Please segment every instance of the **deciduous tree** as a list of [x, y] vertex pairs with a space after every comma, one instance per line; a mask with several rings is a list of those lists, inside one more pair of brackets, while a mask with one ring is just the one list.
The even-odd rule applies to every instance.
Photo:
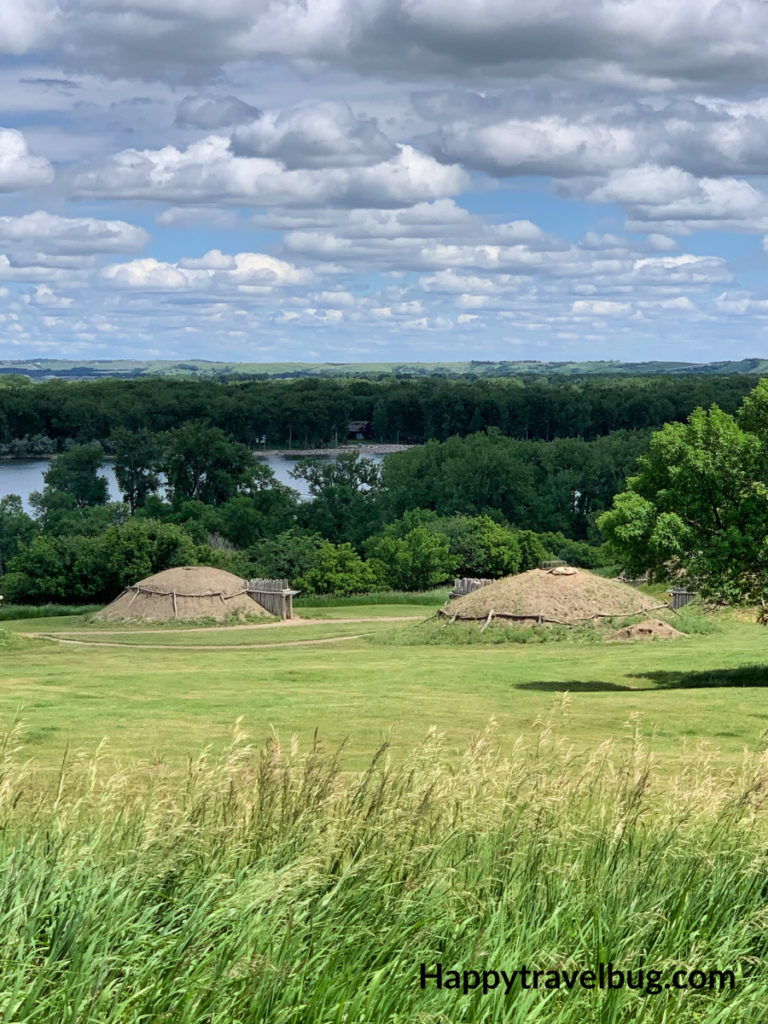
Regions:
[[768, 489], [765, 484], [766, 452], [757, 434], [742, 430], [734, 418], [714, 406], [708, 411], [696, 409], [684, 424], [668, 424], [652, 436], [648, 455], [640, 458], [640, 472], [627, 480], [627, 490], [616, 496], [612, 509], [602, 515], [598, 524], [630, 573], [649, 572], [657, 579], [673, 579], [683, 575], [688, 584], [713, 597], [731, 601], [764, 599], [768, 577]]
[[132, 515], [138, 507], [144, 506], [148, 496], [157, 492], [160, 482], [160, 475], [159, 471], [162, 448], [161, 435], [143, 429], [133, 432], [119, 427], [111, 436], [111, 445], [114, 455], [114, 471], [125, 500], [129, 506]]
[[83, 444], [74, 446], [68, 451], [55, 457], [44, 476], [45, 487], [43, 493], [56, 491], [69, 495], [78, 508], [106, 504], [109, 495], [107, 478], [99, 473], [104, 460], [104, 453], [100, 445]]

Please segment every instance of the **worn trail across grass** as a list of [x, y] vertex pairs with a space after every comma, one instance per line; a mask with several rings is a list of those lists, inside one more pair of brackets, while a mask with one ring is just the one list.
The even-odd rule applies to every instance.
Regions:
[[47, 632], [23, 633], [27, 637], [64, 643], [107, 647], [122, 646], [159, 650], [183, 650], [194, 648], [198, 650], [241, 649], [307, 645], [345, 640], [373, 632], [396, 621], [412, 621], [414, 616], [384, 617], [368, 617], [342, 618], [309, 623], [304, 620], [289, 620], [262, 625], [242, 625], [187, 628], [182, 631], [168, 628], [122, 630], [110, 629], [74, 630], [52, 633]]
[[62, 644], [104, 647], [128, 647], [153, 650], [186, 650], [190, 647], [205, 651], [216, 651], [225, 648], [229, 650], [251, 650], [256, 647], [261, 648], [292, 647], [333, 643], [360, 638], [359, 632], [347, 636], [341, 635], [320, 638], [297, 640], [289, 638], [281, 642], [256, 641], [252, 643], [233, 642], [221, 644], [213, 644], [205, 638], [200, 639], [194, 644], [177, 644], [171, 640], [165, 643], [137, 642], [97, 639], [91, 640], [41, 634], [39, 638]]
[[[744, 746], [757, 747], [768, 724], [767, 671], [741, 668], [739, 677], [727, 676], [741, 667], [768, 664], [768, 633], [749, 621], [724, 620], [718, 632], [664, 643], [419, 646], [412, 643], [417, 624], [378, 621], [344, 608], [345, 615], [288, 628], [258, 627], [242, 630], [164, 630], [150, 638], [126, 629], [117, 646], [39, 642], [0, 655], [0, 721], [10, 719], [21, 705], [31, 753], [44, 765], [58, 765], [64, 749], [92, 749], [106, 736], [110, 753], [119, 761], [158, 757], [179, 769], [187, 755], [209, 744], [223, 745], [236, 718], [257, 738], [276, 728], [282, 736], [320, 734], [332, 744], [348, 736], [348, 766], [360, 766], [383, 738], [391, 734], [395, 755], [418, 742], [432, 724], [445, 733], [449, 748], [458, 749], [493, 716], [498, 720], [502, 747], [511, 749], [518, 737], [530, 734], [559, 691], [571, 692], [566, 732], [577, 747], [589, 747], [624, 733], [629, 716], [640, 715], [662, 760], [671, 758], [682, 742], [707, 741], [720, 750], [725, 762], [736, 762]], [[113, 640], [103, 628], [90, 630], [82, 620], [61, 618], [44, 623], [56, 635]], [[31, 619], [3, 624], [23, 632], [40, 632], [40, 620]], [[343, 642], [287, 646], [285, 642], [348, 636]], [[409, 614], [429, 614], [435, 607], [410, 606]], [[341, 621], [343, 617], [367, 618], [363, 626]], [[718, 686], [733, 681], [760, 685]], [[371, 638], [354, 638], [362, 630]]]

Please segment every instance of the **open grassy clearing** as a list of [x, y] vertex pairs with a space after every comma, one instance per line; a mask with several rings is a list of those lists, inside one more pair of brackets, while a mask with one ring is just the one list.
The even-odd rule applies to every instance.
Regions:
[[[118, 624], [94, 620], [91, 612], [77, 614], [42, 617], [24, 614], [24, 610], [17, 606], [17, 617], [1, 622], [2, 627], [20, 632], [34, 632], [59, 633], [72, 631], [102, 633], [125, 633], [151, 630], [184, 631], [196, 631], [217, 626], [244, 626], [240, 620], [221, 624], [205, 619], [188, 622], [169, 621], [148, 623], [138, 621]], [[369, 596], [364, 603], [353, 603], [334, 605], [326, 604], [301, 608], [296, 611], [296, 617], [305, 621], [369, 618], [402, 618], [419, 617], [426, 618], [434, 614], [437, 606], [423, 601], [397, 604], [393, 603], [377, 604]], [[245, 624], [263, 628], [280, 624], [280, 619], [260, 616]]]
[[384, 605], [423, 605], [434, 608], [444, 604], [448, 599], [450, 588], [446, 586], [430, 590], [417, 592], [386, 591], [373, 594], [352, 595], [344, 597], [333, 595], [319, 595], [299, 596], [294, 601], [294, 606], [300, 615], [304, 615], [305, 611], [311, 608], [341, 608], [372, 604], [378, 607]]
[[280, 624], [282, 620], [277, 617], [258, 616], [251, 619], [245, 619], [234, 616], [229, 620], [221, 622], [208, 618], [186, 621], [146, 621], [138, 619], [134, 621], [122, 623], [94, 619], [91, 615], [79, 615], [66, 618], [39, 621], [33, 626], [34, 620], [22, 620], [6, 623], [6, 627], [28, 632], [62, 632], [66, 631], [87, 632], [91, 634], [116, 632], [123, 633], [141, 632], [149, 630], [178, 632], [217, 628], [229, 628], [251, 626], [261, 627]]
[[401, 604], [377, 604], [371, 603], [357, 605], [304, 607], [297, 610], [297, 614], [303, 619], [340, 619], [354, 617], [369, 618], [409, 618], [414, 616], [424, 618], [431, 617], [435, 612], [435, 605], [423, 603]]
[[[572, 693], [565, 731], [578, 748], [587, 748], [624, 733], [629, 716], [639, 713], [659, 755], [668, 761], [683, 741], [692, 744], [705, 739], [720, 749], [727, 763], [739, 759], [743, 746], [757, 747], [768, 724], [767, 692], [760, 686], [717, 686], [733, 680], [724, 674], [746, 665], [766, 666], [766, 631], [750, 622], [719, 618], [719, 631], [664, 643], [434, 646], [412, 644], [415, 624], [327, 622], [291, 627], [256, 627], [250, 630], [181, 630], [139, 635], [126, 630], [118, 647], [40, 643], [0, 653], [0, 720], [7, 721], [22, 705], [29, 753], [46, 765], [56, 765], [65, 747], [92, 750], [106, 736], [111, 754], [119, 761], [158, 757], [178, 769], [186, 755], [207, 745], [225, 744], [234, 720], [242, 715], [245, 728], [258, 739], [275, 727], [282, 736], [310, 737], [316, 730], [331, 745], [349, 735], [347, 765], [356, 769], [391, 730], [396, 755], [418, 742], [432, 724], [445, 733], [449, 748], [458, 750], [495, 715], [503, 748], [509, 750], [520, 735], [527, 736], [559, 691]], [[261, 644], [345, 634], [346, 630], [375, 635], [328, 645], [257, 649]], [[765, 683], [765, 671], [747, 669], [736, 681]], [[148, 641], [170, 645], [166, 651], [140, 646]], [[113, 640], [112, 635], [95, 629], [94, 639]], [[230, 649], [253, 640], [252, 650]], [[199, 649], [213, 643], [222, 648], [214, 651]], [[31, 620], [31, 632], [40, 630], [39, 621]]]
[[113, 626], [111, 630], [70, 630], [57, 633], [41, 632], [44, 637], [97, 645], [102, 644], [117, 644], [134, 647], [207, 647], [256, 646], [325, 640], [329, 638], [371, 633], [391, 628], [391, 621], [364, 620], [353, 622], [343, 621], [338, 622], [322, 620], [309, 625], [286, 626], [281, 624], [278, 628], [224, 627], [177, 631], [165, 629], [155, 631], [146, 627], [142, 630], [118, 631]]

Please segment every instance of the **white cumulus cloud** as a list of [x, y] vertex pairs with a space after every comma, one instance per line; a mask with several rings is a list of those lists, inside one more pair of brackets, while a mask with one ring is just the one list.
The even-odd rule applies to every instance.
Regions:
[[59, 26], [60, 10], [56, 0], [4, 0], [0, 6], [0, 52], [15, 55], [20, 55], [50, 40]]
[[268, 157], [279, 160], [288, 168], [315, 168], [367, 166], [385, 161], [397, 155], [397, 147], [379, 128], [374, 118], [354, 114], [346, 103], [327, 101], [278, 112], [271, 112], [235, 129], [232, 138], [232, 148], [237, 155]]
[[159, 261], [153, 258], [138, 259], [105, 267], [101, 272], [102, 280], [115, 287], [127, 289], [184, 291], [197, 289], [240, 290], [270, 290], [275, 287], [304, 284], [312, 280], [311, 272], [266, 254], [245, 252], [230, 256], [214, 249], [201, 258], [187, 258], [174, 263]]
[[[111, 76], [206, 79], [225, 63], [277, 56], [343, 64], [367, 74], [455, 75], [482, 68], [493, 74], [518, 78], [549, 74], [554, 64], [566, 77], [659, 89], [679, 78], [695, 83], [766, 81], [768, 71], [764, 57], [764, 41], [768, 34], [768, 12], [761, 0], [675, 0], [603, 0], [589, 4], [573, 0], [437, 0], [222, 0], [214, 5], [205, 0], [59, 0], [65, 17], [59, 27], [61, 45], [72, 61], [85, 59]], [[34, 22], [56, 15], [53, 0], [36, 0], [33, 15], [20, 0], [5, 0], [11, 5], [7, 28], [17, 47], [29, 45], [39, 34]]]
[[621, 203], [627, 210], [633, 228], [642, 225], [649, 229], [658, 226], [672, 233], [711, 228], [762, 232], [768, 229], [768, 196], [745, 180], [731, 177], [715, 178], [699, 178], [678, 168], [645, 164], [612, 174], [606, 182], [592, 191], [589, 198], [595, 201]]
[[607, 300], [577, 300], [573, 302], [571, 309], [574, 314], [579, 315], [610, 316], [615, 316], [626, 314], [632, 308], [630, 303]]
[[0, 217], [0, 244], [11, 245], [27, 250], [31, 248], [48, 253], [65, 254], [78, 254], [111, 253], [139, 249], [148, 243], [150, 236], [143, 228], [118, 220], [101, 220], [94, 218], [69, 218], [40, 210], [17, 217]]
[[179, 204], [209, 202], [236, 202], [246, 205], [279, 205], [398, 206], [457, 193], [468, 184], [468, 177], [459, 167], [441, 165], [433, 158], [407, 145], [398, 146], [396, 155], [385, 161], [366, 167], [315, 169], [288, 169], [278, 160], [236, 156], [230, 148], [230, 140], [227, 136], [210, 135], [182, 150], [169, 146], [156, 150], [124, 150], [101, 167], [80, 173], [75, 182], [81, 195], [163, 200]]
[[0, 128], [0, 192], [12, 192], [50, 183], [54, 177], [54, 169], [46, 158], [30, 154], [24, 134], [16, 129]]

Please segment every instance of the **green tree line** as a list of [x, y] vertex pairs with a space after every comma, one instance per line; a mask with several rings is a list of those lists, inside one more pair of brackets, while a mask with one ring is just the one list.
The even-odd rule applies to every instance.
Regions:
[[[593, 437], [559, 437], [547, 441], [509, 437], [499, 426], [429, 441], [387, 458], [381, 465], [355, 453], [299, 460], [293, 473], [309, 493], [307, 501], [279, 481], [248, 444], [202, 415], [204, 404], [184, 406], [199, 415], [163, 430], [150, 429], [139, 416], [133, 428], [118, 424], [104, 442], [75, 443], [53, 458], [42, 490], [31, 496], [31, 515], [13, 494], [0, 500], [0, 587], [9, 601], [107, 601], [126, 583], [176, 564], [213, 564], [245, 576], [285, 576], [309, 593], [352, 593], [382, 588], [421, 589], [445, 582], [454, 574], [497, 577], [537, 565], [543, 558], [554, 557], [592, 568], [614, 560], [632, 572], [649, 571], [656, 579], [682, 579], [721, 599], [768, 600], [768, 382], [760, 382], [731, 413], [715, 402], [659, 429], [617, 429]], [[102, 467], [105, 449], [111, 452], [123, 500], [110, 503]], [[37, 386], [13, 385], [10, 392], [37, 392]]]
[[101, 380], [90, 382], [52, 380], [33, 382], [16, 374], [0, 378], [0, 455], [46, 454], [89, 441], [107, 442], [116, 430], [165, 432], [184, 422], [199, 419], [224, 431], [230, 438], [255, 448], [263, 438], [272, 447], [321, 447], [346, 438], [350, 420], [368, 421], [374, 439], [418, 443], [468, 435], [491, 427], [514, 439], [547, 441], [561, 437], [595, 439], [616, 430], [643, 430], [685, 418], [694, 408], [715, 403], [732, 414], [755, 382], [753, 375], [733, 374], [720, 376], [665, 377], [505, 378], [448, 380], [439, 378], [364, 380], [249, 380], [236, 382], [190, 379]]
[[569, 438], [550, 442], [515, 441], [494, 430], [436, 441], [391, 456], [381, 465], [351, 452], [332, 459], [305, 458], [297, 463], [292, 475], [306, 484], [308, 501], [280, 482], [251, 449], [201, 420], [164, 432], [115, 430], [109, 441], [123, 501], [109, 502], [106, 478], [101, 474], [104, 452], [99, 444], [76, 445], [55, 457], [45, 475], [43, 489], [31, 495], [32, 515], [24, 511], [17, 495], [0, 500], [0, 585], [7, 600], [24, 602], [109, 600], [127, 583], [177, 564], [213, 564], [244, 576], [287, 577], [309, 593], [350, 593], [379, 589], [421, 589], [443, 583], [455, 574], [497, 577], [533, 567], [546, 557], [561, 557], [581, 565], [596, 565], [605, 557], [593, 519], [606, 508], [648, 442], [643, 433], [619, 431], [591, 442]]

